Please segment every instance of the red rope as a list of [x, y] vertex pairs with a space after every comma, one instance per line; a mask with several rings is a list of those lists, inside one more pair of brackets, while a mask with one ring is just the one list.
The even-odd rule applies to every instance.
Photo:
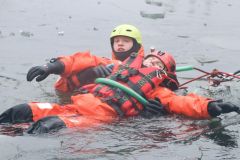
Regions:
[[225, 74], [228, 76], [230, 76], [234, 78], [240, 79], [240, 76], [239, 76], [225, 72], [219, 72]]
[[[219, 71], [216, 69], [215, 69], [211, 72], [207, 72], [198, 68], [194, 68], [196, 67], [192, 68], [201, 72], [205, 73], [204, 75], [194, 78], [178, 86], [181, 87], [191, 82], [195, 81], [204, 77], [208, 76], [207, 78], [210, 84], [210, 82], [214, 83], [211, 85], [216, 87], [216, 86], [220, 85], [221, 82], [231, 81], [234, 78], [240, 79], [240, 76], [236, 76], [236, 75], [224, 72]], [[222, 79], [223, 80], [212, 79], [215, 77]], [[227, 77], [234, 77], [231, 79], [226, 80]]]
[[195, 81], [204, 77], [210, 74], [204, 74], [204, 75], [194, 78], [178, 86], [181, 87], [191, 82]]

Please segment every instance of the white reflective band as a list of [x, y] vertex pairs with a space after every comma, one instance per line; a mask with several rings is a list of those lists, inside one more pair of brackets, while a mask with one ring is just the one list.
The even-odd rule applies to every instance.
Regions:
[[79, 121], [75, 119], [69, 119], [70, 121], [74, 123], [78, 123]]
[[37, 106], [41, 109], [52, 109], [53, 108], [51, 104], [49, 103], [37, 103]]
[[60, 82], [61, 77], [59, 76], [56, 81], [56, 84], [59, 80]]

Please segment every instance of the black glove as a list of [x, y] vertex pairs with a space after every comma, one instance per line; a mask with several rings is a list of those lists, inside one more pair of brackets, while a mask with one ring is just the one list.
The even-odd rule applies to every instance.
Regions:
[[66, 128], [66, 125], [63, 120], [62, 120], [57, 116], [48, 116], [43, 118], [42, 118], [35, 122], [27, 129], [27, 133], [30, 134], [40, 134], [52, 132], [60, 130], [62, 128]]
[[220, 115], [221, 114], [225, 113], [236, 112], [240, 114], [240, 110], [239, 106], [237, 106], [229, 102], [221, 102], [213, 101], [215, 102], [210, 102], [208, 105], [208, 112], [210, 116], [215, 117]]
[[146, 113], [144, 113], [145, 117], [147, 114], [148, 116], [151, 115], [149, 116], [154, 115], [165, 115], [167, 113], [163, 106], [158, 98], [154, 99], [156, 100], [152, 99], [148, 100], [148, 102], [145, 106], [144, 104], [144, 111], [142, 111]]
[[106, 66], [101, 65], [94, 67], [93, 70], [95, 73], [97, 77], [101, 77], [104, 78], [108, 76], [112, 73], [112, 66], [108, 65]]
[[38, 82], [43, 80], [50, 74], [61, 74], [64, 70], [64, 64], [58, 60], [57, 59], [54, 59], [50, 60], [50, 63], [48, 63], [42, 66], [37, 66], [33, 67], [28, 71], [27, 76], [27, 81], [31, 81], [36, 77], [37, 77], [36, 80]]
[[94, 67], [90, 67], [83, 70], [81, 72], [77, 73], [77, 77], [82, 86], [87, 84], [94, 83], [95, 79], [98, 78], [104, 78], [111, 74], [112, 70], [112, 66], [108, 65], [106, 66], [101, 65]]

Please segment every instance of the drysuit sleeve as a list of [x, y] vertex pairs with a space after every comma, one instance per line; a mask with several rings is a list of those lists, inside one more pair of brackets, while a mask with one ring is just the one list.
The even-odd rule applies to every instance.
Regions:
[[208, 112], [208, 103], [213, 100], [209, 98], [207, 98], [191, 93], [185, 96], [181, 96], [177, 95], [172, 91], [164, 87], [159, 87], [154, 90], [150, 92], [148, 96], [149, 98], [153, 98], [158, 97], [165, 108], [169, 113], [173, 113], [187, 116], [192, 118], [199, 119], [204, 119], [209, 118], [211, 117]]
[[[87, 69], [92, 68], [99, 65], [105, 65], [113, 63], [116, 64], [117, 62], [116, 60], [112, 60], [102, 57], [95, 56], [91, 54], [91, 53], [87, 51], [88, 52], [78, 52], [72, 55], [68, 56], [62, 56], [57, 58], [64, 64], [64, 71], [60, 76], [60, 77], [57, 81], [54, 86], [56, 90], [63, 92], [68, 92], [74, 90], [74, 89], [82, 86], [81, 81], [78, 75], [82, 72]], [[88, 74], [86, 74], [86, 78], [88, 78]], [[85, 76], [81, 76], [81, 77], [85, 78]]]
[[111, 60], [104, 57], [100, 57], [92, 55], [89, 51], [85, 51], [87, 52], [78, 52], [72, 55], [68, 56], [62, 56], [57, 58], [65, 65], [64, 72], [60, 75], [63, 77], [68, 77], [81, 71], [85, 69], [90, 67], [94, 67], [101, 64], [104, 65], [110, 64], [111, 62]]

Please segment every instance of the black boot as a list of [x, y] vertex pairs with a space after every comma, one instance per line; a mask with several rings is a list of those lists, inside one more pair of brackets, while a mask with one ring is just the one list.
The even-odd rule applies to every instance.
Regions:
[[59, 117], [55, 116], [49, 116], [44, 118], [43, 118], [35, 122], [28, 128], [27, 133], [32, 134], [36, 134], [47, 133], [53, 131], [57, 131], [61, 129], [62, 128], [66, 128], [66, 125], [65, 124]]
[[32, 122], [32, 112], [30, 106], [27, 104], [21, 104], [17, 105], [7, 110], [0, 115], [0, 124], [3, 123], [11, 123], [13, 124], [17, 123], [21, 123]]

